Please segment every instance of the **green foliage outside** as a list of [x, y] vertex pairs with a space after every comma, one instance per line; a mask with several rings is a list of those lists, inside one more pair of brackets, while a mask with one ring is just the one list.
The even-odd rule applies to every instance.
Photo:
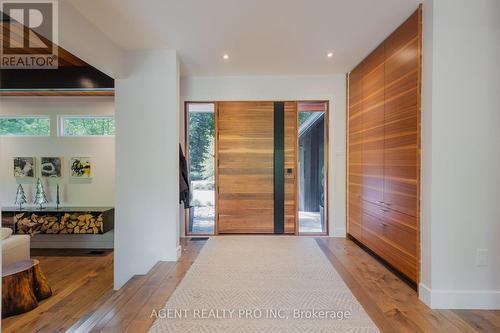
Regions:
[[208, 142], [208, 146], [204, 154], [204, 165], [203, 178], [207, 180], [214, 181], [215, 181], [214, 176], [214, 172], [215, 166], [214, 162], [215, 160], [214, 156], [215, 148], [214, 144], [215, 144], [214, 136], [210, 136]]
[[214, 137], [215, 133], [214, 120], [214, 113], [192, 112], [189, 115], [189, 149], [190, 175], [192, 180], [213, 179], [214, 175]]
[[298, 116], [299, 127], [304, 124], [307, 120], [308, 119], [316, 113], [314, 112], [300, 112], [299, 111]]
[[0, 118], [0, 135], [16, 135], [39, 136], [50, 136], [50, 118]]
[[75, 118], [69, 117], [64, 119], [64, 134], [70, 136], [77, 136], [100, 135], [115, 135], [115, 123], [114, 118], [110, 117], [98, 117], [94, 118], [90, 117], [80, 118]]

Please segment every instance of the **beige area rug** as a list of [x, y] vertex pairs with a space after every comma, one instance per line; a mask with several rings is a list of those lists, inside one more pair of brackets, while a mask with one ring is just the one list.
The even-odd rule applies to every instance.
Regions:
[[156, 310], [153, 315], [158, 318], [151, 327], [150, 332], [300, 332], [379, 332], [377, 328], [318, 246], [315, 240], [311, 238], [280, 236], [224, 236], [211, 238], [204, 247], [200, 254], [163, 309]]

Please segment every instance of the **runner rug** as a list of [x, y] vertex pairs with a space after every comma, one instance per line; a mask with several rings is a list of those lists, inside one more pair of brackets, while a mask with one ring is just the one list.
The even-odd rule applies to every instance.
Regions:
[[149, 332], [274, 332], [379, 332], [376, 326], [353, 295], [321, 250], [314, 239], [310, 238], [287, 236], [224, 236], [211, 238], [207, 243], [163, 309], [153, 310], [152, 315], [157, 318]]

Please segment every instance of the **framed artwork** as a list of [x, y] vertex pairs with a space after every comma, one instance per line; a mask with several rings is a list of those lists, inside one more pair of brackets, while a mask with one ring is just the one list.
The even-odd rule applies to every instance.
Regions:
[[41, 157], [41, 176], [44, 177], [62, 177], [62, 159], [59, 157]]
[[35, 176], [35, 157], [14, 157], [14, 176], [20, 178], [34, 178]]
[[72, 178], [76, 178], [80, 179], [85, 178], [91, 178], [92, 172], [92, 167], [91, 158], [87, 157], [72, 157], [70, 161], [70, 175]]

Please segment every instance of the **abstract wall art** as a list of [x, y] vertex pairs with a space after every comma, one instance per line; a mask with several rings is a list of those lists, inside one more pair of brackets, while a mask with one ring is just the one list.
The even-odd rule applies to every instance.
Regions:
[[41, 176], [44, 177], [62, 177], [62, 159], [59, 157], [41, 157]]
[[70, 161], [70, 176], [73, 178], [91, 178], [92, 174], [92, 167], [91, 158], [87, 157], [72, 157]]
[[35, 158], [33, 157], [14, 157], [14, 176], [20, 178], [33, 178], [35, 175]]

